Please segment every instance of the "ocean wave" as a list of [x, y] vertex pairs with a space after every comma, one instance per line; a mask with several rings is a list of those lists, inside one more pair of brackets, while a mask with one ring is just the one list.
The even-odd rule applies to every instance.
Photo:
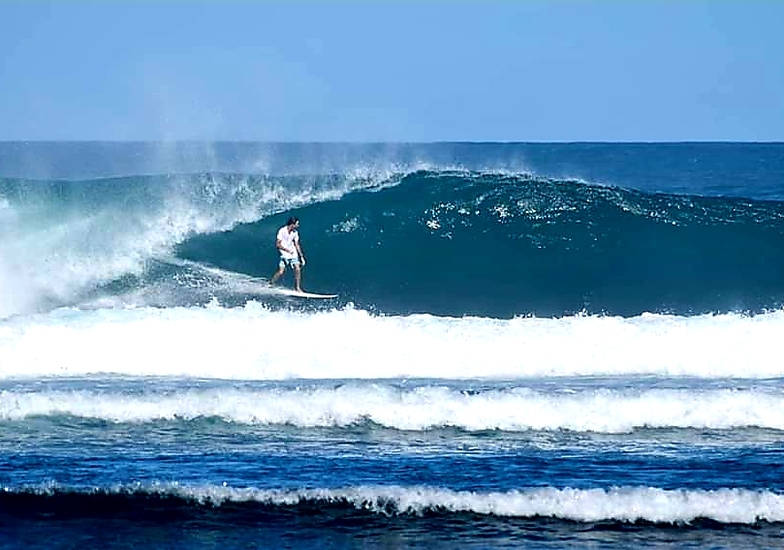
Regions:
[[547, 392], [520, 387], [479, 391], [454, 389], [439, 385], [405, 389], [376, 384], [342, 384], [336, 387], [180, 390], [139, 394], [92, 391], [23, 391], [5, 390], [0, 393], [0, 421], [16, 421], [39, 417], [73, 417], [119, 423], [143, 423], [160, 421], [187, 422], [205, 418], [250, 425], [289, 425], [299, 427], [345, 427], [368, 423], [399, 430], [428, 430], [447, 427], [473, 431], [496, 430], [508, 431], [565, 430], [581, 432], [624, 433], [646, 428], [730, 429], [750, 427], [784, 431], [784, 395], [780, 390], [732, 389], [710, 390], [672, 389], [600, 390], [561, 392]]
[[[364, 486], [360, 487], [277, 490], [210, 485], [193, 486], [176, 483], [137, 483], [106, 488], [76, 489], [51, 484], [35, 487], [0, 487], [0, 506], [9, 510], [15, 502], [25, 502], [27, 509], [34, 513], [38, 510], [51, 513], [56, 500], [64, 510], [72, 502], [80, 502], [81, 513], [72, 510], [69, 515], [100, 516], [119, 515], [135, 508], [154, 507], [153, 498], [184, 508], [206, 506], [219, 512], [222, 506], [237, 505], [252, 506], [246, 513], [261, 512], [268, 508], [289, 510], [293, 513], [305, 505], [310, 514], [348, 508], [376, 515], [393, 516], [449, 515], [465, 513], [510, 518], [550, 518], [578, 522], [649, 522], [659, 524], [683, 524], [706, 519], [725, 524], [757, 525], [762, 522], [775, 523], [784, 522], [784, 496], [775, 492], [727, 488], [714, 490], [669, 490], [650, 487], [622, 487], [607, 489], [535, 488], [496, 492], [458, 491], [435, 487]], [[90, 498], [100, 502], [100, 506], [89, 506]]]
[[268, 276], [276, 265], [275, 232], [291, 214], [302, 219], [301, 235], [308, 258], [305, 286], [340, 294], [342, 301], [389, 314], [430, 313], [438, 315], [510, 318], [518, 315], [561, 316], [582, 312], [632, 317], [647, 311], [688, 315], [734, 311], [759, 313], [784, 306], [784, 253], [779, 245], [784, 234], [784, 205], [778, 202], [737, 198], [651, 193], [566, 179], [556, 179], [525, 173], [491, 172], [421, 166], [410, 171], [378, 170], [304, 176], [279, 176], [214, 173], [64, 182], [1, 181], [0, 289], [7, 298], [0, 303], [0, 317], [51, 310], [61, 306], [185, 305], [204, 304], [215, 298], [244, 304], [248, 293], [212, 287], [197, 292], [179, 282], [195, 265], [253, 276]]

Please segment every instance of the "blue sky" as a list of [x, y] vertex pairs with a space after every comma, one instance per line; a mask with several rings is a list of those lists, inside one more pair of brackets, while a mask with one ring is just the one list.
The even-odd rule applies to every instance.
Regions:
[[784, 141], [784, 2], [774, 0], [652, 1], [590, 0], [423, 1], [205, 1], [41, 1], [1, 0], [0, 5], [0, 140], [126, 140], [195, 139], [311, 141], [656, 141], [705, 140]]

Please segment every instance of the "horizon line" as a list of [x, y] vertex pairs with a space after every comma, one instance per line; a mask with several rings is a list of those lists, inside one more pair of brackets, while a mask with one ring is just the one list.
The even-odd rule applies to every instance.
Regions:
[[290, 145], [437, 145], [441, 144], [500, 145], [604, 145], [626, 144], [630, 145], [639, 144], [643, 145], [668, 144], [784, 144], [784, 140], [728, 140], [724, 139], [710, 140], [620, 140], [616, 141], [602, 140], [570, 140], [556, 141], [540, 140], [525, 141], [503, 140], [465, 140], [381, 141], [377, 140], [361, 141], [348, 140], [342, 141], [334, 140], [291, 140], [203, 139], [186, 139], [137, 139], [129, 140], [107, 139], [0, 139], [0, 144], [62, 144], [71, 143], [94, 144], [149, 144], [153, 143], [182, 144], [200, 144], [211, 143]]

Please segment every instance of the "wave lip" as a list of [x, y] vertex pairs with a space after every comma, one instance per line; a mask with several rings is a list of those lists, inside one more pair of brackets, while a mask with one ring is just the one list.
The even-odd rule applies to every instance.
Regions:
[[496, 492], [459, 491], [436, 487], [364, 486], [358, 487], [279, 490], [252, 488], [236, 488], [225, 485], [188, 486], [177, 483], [146, 484], [118, 485], [110, 488], [72, 489], [50, 484], [45, 486], [14, 488], [5, 486], [0, 489], [0, 506], [7, 509], [14, 500], [31, 499], [44, 507], [48, 499], [57, 498], [65, 501], [90, 498], [138, 501], [139, 506], [150, 498], [173, 499], [183, 506], [213, 507], [218, 510], [223, 506], [241, 504], [280, 509], [295, 509], [303, 505], [322, 510], [348, 507], [369, 513], [391, 516], [420, 516], [426, 514], [471, 514], [512, 518], [550, 518], [578, 522], [601, 522], [612, 521], [630, 523], [642, 521], [660, 524], [686, 524], [703, 519], [729, 524], [784, 523], [784, 495], [772, 492], [728, 488], [713, 490], [671, 490], [649, 487], [628, 487], [584, 489], [562, 488], [535, 488]]

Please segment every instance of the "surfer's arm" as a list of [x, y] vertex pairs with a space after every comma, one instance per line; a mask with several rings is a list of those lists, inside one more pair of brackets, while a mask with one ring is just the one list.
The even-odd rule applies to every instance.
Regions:
[[299, 240], [296, 241], [295, 246], [297, 252], [299, 256], [300, 262], [303, 266], [305, 263], [305, 257], [299, 242]]
[[281, 239], [277, 239], [276, 242], [276, 248], [281, 251], [290, 253], [294, 251], [292, 251], [283, 246]]

